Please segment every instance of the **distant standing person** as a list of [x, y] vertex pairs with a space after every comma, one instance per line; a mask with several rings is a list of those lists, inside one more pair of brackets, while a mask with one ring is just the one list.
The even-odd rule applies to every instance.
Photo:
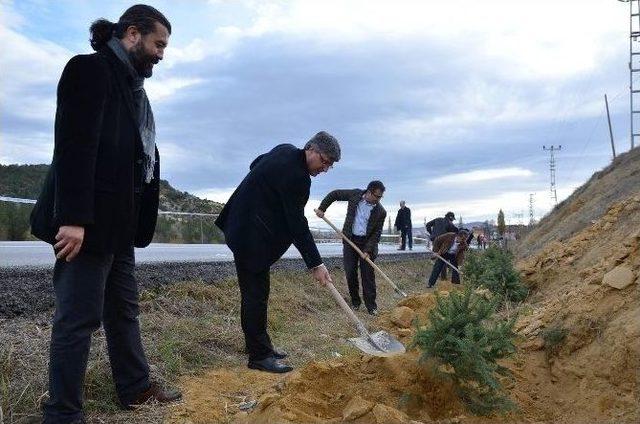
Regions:
[[[469, 231], [465, 229], [461, 229], [457, 233], [451, 232], [438, 236], [434, 242], [434, 246], [433, 251], [448, 261], [458, 269], [462, 264], [464, 259], [464, 253], [468, 248], [468, 241]], [[449, 266], [442, 259], [437, 258], [428, 281], [427, 288], [434, 288], [438, 276], [441, 272], [442, 268]], [[452, 284], [460, 284], [460, 279], [459, 274], [456, 270], [452, 269]]]
[[323, 284], [332, 281], [329, 272], [323, 263], [309, 228], [304, 209], [310, 194], [311, 178], [331, 169], [334, 163], [340, 160], [341, 153], [338, 141], [328, 133], [322, 131], [313, 136], [301, 150], [290, 144], [280, 144], [267, 153], [259, 156], [251, 163], [249, 172], [234, 192], [216, 220], [216, 225], [224, 232], [226, 242], [233, 253], [241, 297], [241, 323], [249, 356], [248, 367], [254, 369], [275, 373], [291, 372], [292, 367], [279, 362], [288, 355], [274, 348], [267, 332], [267, 310], [270, 287], [270, 268], [293, 243], [299, 251], [306, 265], [310, 269], [314, 279]]
[[53, 160], [31, 218], [32, 231], [35, 236], [53, 245], [56, 256], [53, 279], [56, 306], [51, 335], [48, 400], [44, 404], [44, 423], [85, 423], [82, 410], [83, 385], [92, 333], [103, 324], [115, 388], [121, 405], [128, 409], [150, 400], [165, 402], [179, 399], [180, 393], [164, 391], [159, 384], [150, 381], [149, 368], [142, 344], [139, 325], [138, 287], [134, 274], [134, 247], [145, 247], [151, 242], [156, 224], [159, 199], [159, 155], [155, 143], [155, 121], [143, 84], [152, 74], [153, 66], [162, 60], [172, 27], [162, 13], [150, 6], [136, 5], [126, 10], [116, 24], [100, 18], [91, 25], [91, 46], [97, 53], [73, 56], [67, 64], [58, 83]]
[[477, 236], [477, 244], [479, 249], [486, 249], [486, 236], [482, 233]]
[[[365, 190], [359, 189], [335, 190], [329, 193], [322, 201], [317, 211], [318, 217], [323, 217], [324, 213], [334, 201], [348, 201], [347, 212], [342, 232], [348, 238], [373, 262], [378, 255], [378, 246], [387, 213], [380, 202], [385, 190], [383, 183], [379, 181], [371, 181]], [[377, 315], [375, 272], [372, 266], [355, 251], [347, 242], [343, 242], [343, 262], [352, 305], [355, 310], [359, 309], [362, 302], [360, 295], [360, 284], [358, 280], [358, 266], [361, 274], [363, 299], [369, 314]]]
[[[430, 221], [425, 224], [426, 229], [429, 235], [431, 241], [433, 244], [438, 236], [439, 236], [448, 232], [458, 233], [458, 229], [453, 223], [455, 220], [455, 216], [453, 212], [447, 212], [444, 217], [437, 218]], [[442, 273], [440, 277], [443, 281], [447, 279], [447, 269], [445, 266], [441, 271]], [[434, 244], [432, 250], [435, 251], [435, 244]]]
[[406, 205], [403, 199], [400, 203], [400, 208], [398, 211], [395, 222], [395, 226], [401, 233], [401, 247], [397, 250], [405, 250], [407, 243], [409, 250], [412, 250], [412, 231], [411, 210]]

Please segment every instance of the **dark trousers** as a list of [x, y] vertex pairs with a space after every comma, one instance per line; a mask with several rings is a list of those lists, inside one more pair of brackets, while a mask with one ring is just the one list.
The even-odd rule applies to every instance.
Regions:
[[[434, 286], [439, 275], [440, 275], [444, 268], [449, 267], [445, 262], [438, 258], [435, 263], [432, 270], [428, 283], [429, 287]], [[444, 253], [443, 257], [453, 265], [458, 267], [456, 256], [455, 254]], [[459, 273], [452, 268], [452, 283], [456, 284], [460, 284]]]
[[57, 260], [54, 269], [53, 282], [56, 304], [51, 337], [49, 371], [49, 398], [44, 407], [44, 423], [69, 423], [82, 417], [82, 395], [92, 333], [97, 330], [102, 322], [105, 332], [112, 373], [119, 399], [124, 404], [128, 404], [149, 387], [149, 369], [142, 345], [138, 317], [139, 312], [137, 283], [134, 277], [135, 260], [133, 246], [124, 254], [99, 254], [82, 252], [70, 262]]
[[[365, 305], [368, 311], [377, 309], [376, 298], [376, 288], [375, 275], [373, 267], [363, 259], [359, 255], [348, 243], [343, 242], [343, 263], [351, 300], [353, 306], [358, 307], [362, 302], [360, 295], [360, 285], [358, 279], [358, 267], [360, 268], [360, 272], [362, 283], [362, 292]], [[351, 240], [362, 250], [365, 244], [366, 237], [352, 236]]]
[[411, 226], [406, 228], [402, 228], [401, 231], [401, 245], [400, 249], [405, 250], [408, 241], [408, 245], [409, 249], [412, 249], [412, 230]]
[[256, 273], [247, 270], [238, 264], [241, 261], [235, 260], [237, 275], [241, 296], [241, 324], [245, 339], [246, 348], [248, 352], [250, 361], [255, 361], [265, 359], [273, 354], [273, 346], [267, 331], [267, 319], [268, 301], [270, 289], [270, 278], [269, 269], [264, 270]]

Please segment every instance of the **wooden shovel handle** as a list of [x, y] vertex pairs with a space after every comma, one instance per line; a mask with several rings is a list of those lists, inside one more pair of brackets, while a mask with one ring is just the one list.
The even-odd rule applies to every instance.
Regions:
[[444, 262], [450, 267], [456, 271], [461, 276], [462, 276], [462, 272], [455, 266], [450, 262], [440, 255], [434, 251], [430, 252], [432, 253], [438, 258]]
[[[399, 289], [397, 285], [379, 268], [376, 264], [359, 249], [356, 244], [352, 242], [349, 238], [345, 236], [343, 232], [338, 229], [335, 225], [324, 216], [321, 218], [335, 231], [339, 234], [342, 239], [352, 246], [355, 251], [364, 259], [390, 284], [395, 291], [405, 297], [407, 297], [406, 293]], [[317, 212], [318, 208], [313, 211]]]
[[336, 301], [341, 308], [349, 317], [356, 325], [357, 329], [361, 336], [369, 337], [368, 332], [363, 324], [358, 318], [340, 294], [332, 283], [329, 282], [325, 284], [329, 290]]

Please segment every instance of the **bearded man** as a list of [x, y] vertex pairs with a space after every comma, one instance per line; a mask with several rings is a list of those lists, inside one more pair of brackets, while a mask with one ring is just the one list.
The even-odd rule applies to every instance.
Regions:
[[84, 423], [82, 393], [92, 333], [103, 324], [114, 382], [121, 405], [127, 409], [151, 399], [162, 402], [179, 399], [180, 393], [166, 391], [149, 379], [149, 368], [142, 345], [139, 324], [138, 288], [134, 275], [134, 247], [145, 247], [151, 242], [156, 224], [159, 198], [159, 154], [155, 145], [155, 124], [152, 111], [143, 86], [144, 80], [152, 76], [153, 68], [163, 57], [172, 26], [162, 13], [147, 5], [135, 5], [126, 10], [116, 24], [100, 18], [91, 25], [91, 45], [97, 53], [75, 56], [67, 64], [58, 83], [53, 161], [31, 218], [32, 231], [35, 236], [53, 245], [56, 258], [53, 280], [56, 303], [50, 347], [49, 380], [49, 397], [43, 406], [45, 423]]

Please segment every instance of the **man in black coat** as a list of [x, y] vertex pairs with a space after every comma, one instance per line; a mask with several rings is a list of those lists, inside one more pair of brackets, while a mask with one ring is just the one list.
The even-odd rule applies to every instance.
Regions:
[[408, 243], [409, 250], [412, 250], [412, 229], [411, 212], [410, 208], [406, 207], [406, 203], [403, 199], [400, 203], [400, 209], [399, 209], [396, 217], [395, 224], [396, 229], [401, 232], [401, 247], [397, 250], [405, 250]]
[[216, 225], [224, 232], [226, 243], [233, 252], [241, 295], [241, 322], [249, 358], [248, 367], [269, 372], [280, 373], [291, 371], [291, 367], [279, 362], [287, 355], [274, 348], [267, 332], [267, 306], [270, 286], [269, 273], [271, 265], [277, 261], [293, 243], [299, 251], [307, 267], [311, 270], [314, 279], [323, 284], [332, 280], [323, 263], [308, 226], [304, 211], [310, 193], [311, 177], [329, 170], [340, 158], [339, 142], [327, 132], [318, 132], [301, 150], [289, 144], [278, 145], [269, 152], [258, 157], [251, 163], [249, 172], [234, 192], [216, 220]]
[[[386, 211], [379, 202], [385, 190], [383, 183], [379, 181], [371, 181], [365, 190], [359, 189], [335, 190], [329, 193], [322, 201], [316, 212], [319, 217], [323, 217], [326, 210], [334, 201], [347, 201], [347, 213], [342, 232], [348, 238], [371, 260], [375, 260], [378, 253], [378, 245], [386, 217]], [[360, 297], [360, 284], [358, 280], [358, 266], [359, 264], [362, 283], [362, 289], [365, 306], [370, 314], [377, 315], [375, 272], [373, 267], [354, 250], [347, 242], [343, 242], [343, 259], [345, 272], [353, 308], [358, 310], [362, 301]]]
[[58, 85], [53, 159], [41, 193], [31, 216], [32, 234], [54, 245], [56, 257], [53, 280], [56, 302], [50, 348], [48, 400], [44, 403], [44, 423], [84, 422], [82, 407], [83, 384], [92, 333], [103, 323], [117, 395], [123, 407], [128, 408], [151, 399], [163, 402], [177, 399], [180, 394], [167, 392], [149, 379], [149, 369], [141, 341], [138, 317], [138, 292], [134, 274], [134, 246], [146, 247], [152, 239], [156, 222], [159, 197], [159, 155], [155, 145], [155, 127], [151, 110], [143, 85], [144, 78], [151, 76], [153, 67], [162, 57], [172, 28], [168, 21], [157, 9], [139, 4], [128, 9], [116, 24], [101, 18], [91, 26], [93, 54], [75, 56], [67, 63]]
[[425, 224], [426, 229], [432, 242], [439, 236], [446, 233], [451, 232], [457, 233], [458, 229], [453, 223], [455, 220], [455, 216], [453, 212], [447, 212], [444, 217], [436, 218], [430, 221]]

